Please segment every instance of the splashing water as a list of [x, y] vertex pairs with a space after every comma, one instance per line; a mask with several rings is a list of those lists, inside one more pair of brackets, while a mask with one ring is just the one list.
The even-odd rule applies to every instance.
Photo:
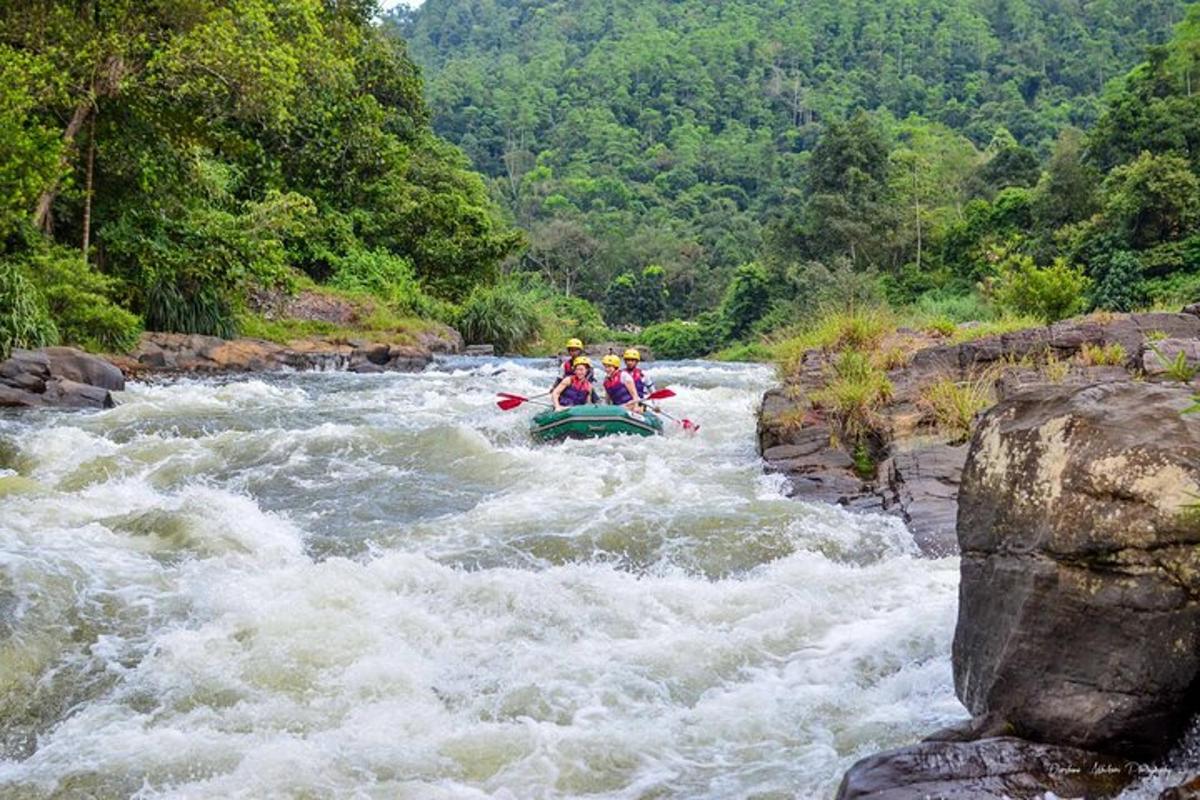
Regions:
[[34, 413], [0, 418], [0, 797], [769, 798], [830, 796], [846, 766], [869, 752], [908, 742], [966, 715], [952, 694], [949, 654], [956, 605], [957, 559], [921, 560], [899, 522], [786, 499], [778, 478], [763, 475], [754, 447], [754, 406], [772, 376], [764, 367], [694, 363], [655, 364], [655, 378], [679, 392], [667, 409], [703, 423], [701, 434], [532, 445], [526, 432], [531, 407], [505, 413], [494, 407], [494, 392], [541, 393], [553, 372], [546, 362], [454, 358], [417, 375], [308, 374], [131, 386], [117, 409], [97, 414]]

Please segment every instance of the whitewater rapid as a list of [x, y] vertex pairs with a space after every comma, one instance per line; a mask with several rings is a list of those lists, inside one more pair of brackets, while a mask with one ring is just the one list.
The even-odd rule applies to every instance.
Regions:
[[957, 601], [957, 559], [921, 559], [900, 522], [787, 499], [779, 477], [763, 475], [754, 442], [754, 406], [774, 377], [766, 367], [696, 363], [653, 364], [656, 382], [679, 393], [667, 408], [702, 424], [700, 435], [531, 445], [527, 410], [498, 411], [495, 391], [543, 392], [554, 366], [545, 361], [451, 359], [418, 374], [315, 373], [130, 385], [114, 410], [89, 414], [38, 412], [0, 417], [0, 798], [779, 798], [831, 796], [843, 771], [864, 754], [913, 741], [967, 715], [953, 694], [949, 654]]

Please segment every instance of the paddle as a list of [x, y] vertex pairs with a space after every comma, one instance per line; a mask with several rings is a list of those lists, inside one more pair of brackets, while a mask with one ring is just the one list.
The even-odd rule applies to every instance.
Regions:
[[672, 390], [664, 388], [665, 389], [658, 390], [641, 399], [644, 401], [658, 400], [671, 398], [677, 396]]
[[680, 419], [656, 407], [652, 410], [657, 414], [660, 414], [672, 420], [681, 425], [684, 431], [690, 433], [696, 433], [700, 429], [700, 425], [686, 418]]
[[[500, 392], [496, 394], [504, 399], [497, 401], [497, 406], [502, 410], [511, 410], [520, 406], [525, 403], [530, 402], [539, 405], [551, 406], [551, 404], [539, 401], [526, 397], [509, 393]], [[549, 393], [543, 393], [544, 394], [535, 396], [542, 396]]]

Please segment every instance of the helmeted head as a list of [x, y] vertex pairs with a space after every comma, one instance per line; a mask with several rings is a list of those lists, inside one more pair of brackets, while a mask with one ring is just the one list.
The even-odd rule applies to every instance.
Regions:
[[630, 348], [624, 352], [623, 357], [627, 367], [632, 370], [637, 367], [641, 359], [640, 352], [636, 349]]
[[572, 364], [575, 376], [581, 379], [586, 378], [588, 372], [592, 365], [590, 359], [585, 356], [579, 356], [572, 359]]
[[614, 354], [607, 354], [602, 359], [602, 365], [604, 366], [606, 373], [610, 375], [617, 370], [619, 370], [621, 365], [621, 360]]
[[582, 353], [584, 346], [581, 340], [577, 338], [572, 338], [567, 341], [566, 346], [567, 351], [571, 358], [573, 359]]

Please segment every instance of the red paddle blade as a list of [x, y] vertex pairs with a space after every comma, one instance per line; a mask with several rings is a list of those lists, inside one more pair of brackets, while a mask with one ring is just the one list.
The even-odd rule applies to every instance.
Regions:
[[657, 400], [671, 398], [676, 396], [672, 390], [668, 389], [663, 389], [656, 391], [642, 399], [647, 400]]
[[681, 422], [684, 431], [695, 434], [700, 429], [700, 425], [688, 419], [684, 418]]
[[510, 410], [518, 407], [523, 404], [524, 400], [520, 398], [509, 398], [503, 400], [497, 401], [497, 406], [502, 410]]
[[519, 395], [503, 392], [498, 392], [497, 396], [508, 399], [513, 399], [522, 402], [528, 401], [528, 398]]

